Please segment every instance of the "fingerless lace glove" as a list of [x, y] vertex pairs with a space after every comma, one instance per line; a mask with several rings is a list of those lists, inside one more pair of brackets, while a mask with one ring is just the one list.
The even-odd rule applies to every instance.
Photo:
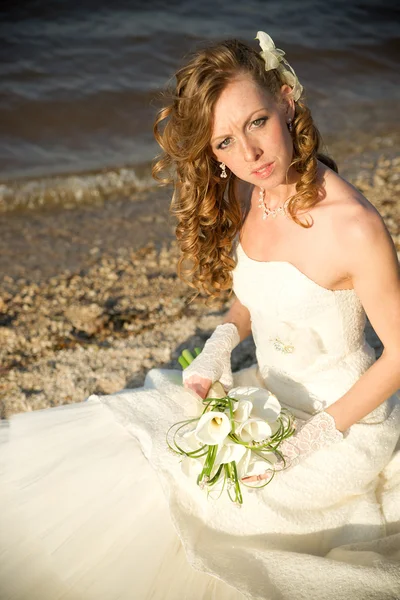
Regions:
[[218, 326], [205, 344], [201, 353], [183, 372], [183, 381], [184, 383], [190, 378], [195, 375], [210, 380], [212, 384], [219, 380], [227, 392], [233, 385], [233, 380], [231, 366], [231, 352], [236, 346], [240, 342], [240, 338], [237, 327], [232, 323], [226, 323]]
[[318, 413], [304, 423], [304, 425], [290, 438], [282, 442], [278, 449], [285, 457], [286, 465], [280, 460], [276, 465], [276, 470], [281, 470], [288, 467], [297, 465], [300, 461], [319, 449], [340, 441], [344, 438], [343, 433], [337, 430], [335, 420], [329, 413], [323, 411]]

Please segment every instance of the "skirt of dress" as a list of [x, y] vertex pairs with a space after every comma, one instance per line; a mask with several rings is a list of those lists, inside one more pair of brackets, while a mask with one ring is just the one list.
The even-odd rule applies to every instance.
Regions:
[[[143, 388], [91, 399], [87, 402], [18, 415], [0, 427], [0, 600], [234, 600], [247, 598], [269, 600], [348, 600], [394, 600], [400, 598], [400, 452], [395, 450], [399, 438], [400, 404], [396, 396], [386, 401], [385, 417], [354, 425], [346, 439], [333, 447], [319, 451], [294, 468], [278, 474], [264, 490], [255, 491], [244, 489], [244, 503], [240, 511], [225, 496], [214, 502], [181, 472], [178, 458], [166, 449], [165, 434], [169, 425], [199, 411], [197, 396], [181, 388], [179, 372], [151, 371]], [[237, 373], [235, 385], [261, 385], [254, 368]]]

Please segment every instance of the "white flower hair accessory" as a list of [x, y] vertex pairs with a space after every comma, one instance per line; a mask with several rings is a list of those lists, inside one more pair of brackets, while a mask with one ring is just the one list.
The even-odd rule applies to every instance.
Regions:
[[303, 89], [293, 69], [284, 57], [285, 53], [283, 50], [276, 48], [274, 43], [270, 36], [266, 32], [259, 31], [255, 39], [258, 39], [261, 49], [260, 54], [265, 63], [265, 70], [268, 71], [276, 68], [280, 73], [283, 80], [291, 87], [294, 101], [297, 101], [301, 96]]

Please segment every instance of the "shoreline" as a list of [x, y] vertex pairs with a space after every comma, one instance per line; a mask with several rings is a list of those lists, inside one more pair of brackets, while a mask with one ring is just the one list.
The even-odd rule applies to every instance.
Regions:
[[[175, 270], [179, 252], [173, 238], [173, 224], [168, 214], [169, 194], [167, 189], [142, 193], [139, 199], [120, 198], [100, 207], [83, 206], [73, 210], [39, 211], [9, 215], [0, 223], [0, 252], [3, 257], [0, 274], [0, 353], [1, 357], [0, 416], [5, 419], [15, 413], [82, 401], [92, 393], [107, 394], [123, 388], [141, 386], [147, 371], [153, 367], [178, 368], [177, 358], [183, 348], [202, 345], [219, 322], [231, 302], [227, 296], [206, 306], [201, 298], [189, 303], [192, 291], [179, 281]], [[361, 191], [378, 209], [385, 221], [400, 256], [400, 201], [396, 199], [400, 190], [400, 158], [393, 157], [393, 150], [385, 152], [384, 143], [382, 149], [365, 149], [339, 165], [340, 173]], [[233, 353], [233, 370], [254, 364], [254, 344], [249, 338]], [[379, 355], [380, 342], [369, 328], [368, 339]]]
[[[52, 171], [34, 175], [0, 177], [0, 214], [6, 219], [9, 215], [53, 211], [77, 211], [90, 207], [97, 210], [109, 203], [117, 202], [124, 198], [135, 202], [147, 194], [157, 193], [158, 187], [152, 178], [151, 169], [153, 161], [128, 164], [111, 165], [90, 169], [73, 171], [60, 169], [56, 172]], [[353, 162], [354, 156], [367, 155], [372, 162], [376, 161], [383, 150], [393, 155], [400, 142], [400, 129], [385, 124], [379, 121], [369, 126], [368, 132], [361, 126], [355, 131], [347, 130], [347, 137], [343, 136], [341, 131], [336, 134], [328, 133], [322, 135], [322, 151], [331, 155], [340, 165], [341, 169], [347, 170], [347, 161]], [[373, 120], [373, 113], [369, 116]]]

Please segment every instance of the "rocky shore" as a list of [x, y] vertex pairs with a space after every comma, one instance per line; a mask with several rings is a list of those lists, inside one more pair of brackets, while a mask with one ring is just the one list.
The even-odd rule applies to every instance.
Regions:
[[[220, 321], [229, 304], [228, 296], [206, 308], [203, 298], [191, 301], [193, 293], [177, 279], [175, 269], [179, 252], [173, 242], [157, 250], [152, 244], [132, 252], [121, 250], [115, 257], [103, 256], [77, 273], [62, 273], [38, 283], [7, 277], [3, 279], [0, 306], [0, 332], [1, 374], [0, 397], [2, 419], [15, 413], [84, 400], [91, 393], [111, 393], [125, 387], [136, 387], [142, 384], [146, 372], [154, 365], [180, 369], [176, 359], [185, 347], [201, 346]], [[254, 362], [252, 341], [248, 340], [242, 346], [239, 357], [235, 360], [236, 367]]]
[[[141, 386], [147, 371], [154, 366], [177, 367], [177, 358], [183, 348], [203, 344], [230, 304], [228, 296], [207, 306], [201, 297], [191, 302], [192, 292], [177, 279], [176, 272], [178, 250], [172, 239], [172, 225], [168, 219], [168, 206], [159, 193], [155, 212], [135, 216], [135, 223], [126, 221], [126, 211], [134, 211], [130, 203], [121, 201], [118, 213], [115, 204], [98, 210], [96, 214], [86, 210], [68, 231], [68, 216], [54, 212], [52, 224], [59, 223], [41, 244], [31, 244], [39, 229], [32, 229], [29, 245], [24, 235], [14, 246], [10, 246], [10, 230], [23, 231], [33, 227], [28, 215], [12, 217], [6, 217], [0, 250], [4, 258], [0, 282], [0, 411], [3, 419], [14, 413], [81, 401], [93, 393], [111, 393], [125, 387]], [[366, 152], [348, 158], [340, 171], [380, 210], [400, 254], [400, 159], [384, 148], [375, 159]], [[254, 344], [249, 338], [234, 351], [233, 366], [237, 370], [254, 362]], [[109, 238], [100, 236], [108, 215], [116, 221]], [[71, 255], [74, 236], [85, 244], [79, 256]], [[368, 337], [378, 354], [381, 350], [379, 341], [369, 327]], [[144, 227], [153, 232], [154, 241], [144, 235]], [[135, 241], [130, 237], [135, 226], [137, 233]], [[43, 243], [48, 254], [43, 264]], [[97, 219], [95, 228], [89, 228], [95, 215]], [[51, 217], [43, 214], [41, 224]]]

